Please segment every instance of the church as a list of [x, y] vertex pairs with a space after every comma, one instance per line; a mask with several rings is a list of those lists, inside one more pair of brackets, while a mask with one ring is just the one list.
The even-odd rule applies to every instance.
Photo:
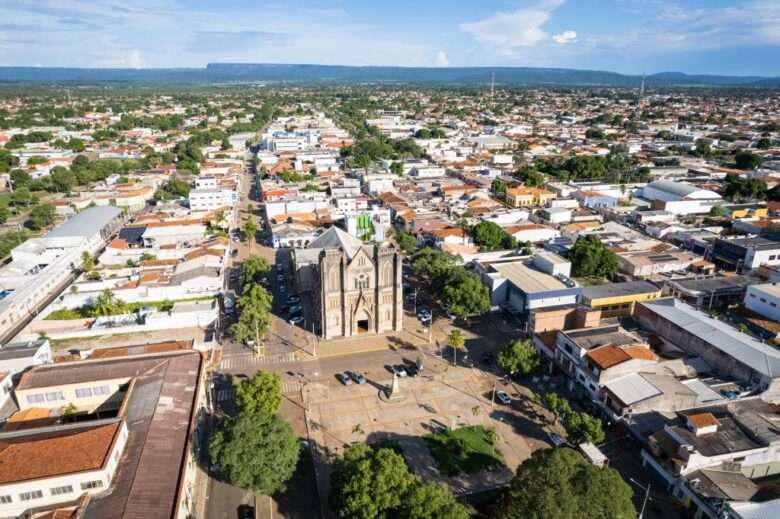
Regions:
[[396, 248], [389, 243], [365, 243], [337, 227], [331, 227], [306, 247], [293, 250], [296, 289], [304, 297], [309, 297], [312, 304], [315, 333], [324, 339], [352, 337], [362, 334], [374, 334], [401, 331], [403, 322], [402, 259]]

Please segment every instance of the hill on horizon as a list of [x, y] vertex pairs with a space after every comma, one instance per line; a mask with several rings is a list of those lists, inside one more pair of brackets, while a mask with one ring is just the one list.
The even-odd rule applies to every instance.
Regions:
[[[223, 82], [247, 82], [254, 81], [334, 84], [387, 83], [443, 85], [482, 85], [490, 83], [492, 75], [499, 86], [592, 86], [639, 87], [643, 76], [622, 74], [608, 71], [531, 67], [447, 67], [437, 68], [415, 67], [245, 63], [209, 63], [205, 68], [169, 68], [147, 69], [111, 68], [24, 67], [0, 67], [0, 84], [34, 83], [39, 84], [92, 84], [115, 83], [142, 84], [203, 84]], [[705, 86], [771, 88], [780, 87], [780, 77], [709, 75], [692, 75], [679, 72], [662, 72], [645, 76], [645, 82], [648, 87], [679, 86]]]

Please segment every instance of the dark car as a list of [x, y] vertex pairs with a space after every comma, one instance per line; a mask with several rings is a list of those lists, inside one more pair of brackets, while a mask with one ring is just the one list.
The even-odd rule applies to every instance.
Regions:
[[343, 373], [336, 373], [335, 376], [344, 386], [352, 385], [353, 381], [352, 380], [347, 374]]
[[241, 505], [238, 509], [238, 519], [255, 519], [256, 515], [254, 507], [247, 505]]
[[408, 364], [404, 367], [409, 377], [414, 377], [418, 376], [420, 372], [416, 365], [414, 364]]
[[358, 384], [365, 384], [367, 381], [365, 377], [362, 373], [355, 371], [347, 371], [346, 374], [353, 380]]
[[406, 377], [408, 374], [407, 370], [407, 366], [406, 366], [402, 364], [392, 365], [392, 370], [394, 374], [395, 374], [399, 377]]
[[494, 355], [490, 353], [484, 353], [482, 357], [482, 362], [487, 365], [493, 365], [493, 364], [495, 360]]

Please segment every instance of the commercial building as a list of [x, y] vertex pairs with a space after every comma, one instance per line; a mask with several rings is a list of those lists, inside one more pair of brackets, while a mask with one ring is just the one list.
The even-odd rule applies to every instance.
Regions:
[[559, 263], [566, 261], [561, 258], [556, 262], [511, 258], [482, 261], [475, 261], [475, 272], [490, 291], [491, 303], [493, 307], [502, 307], [524, 316], [536, 309], [577, 304], [582, 289], [574, 281], [562, 274], [552, 274], [556, 269], [559, 273], [564, 267]]
[[0, 338], [5, 339], [25, 320], [39, 311], [42, 306], [63, 290], [81, 264], [81, 253], [95, 254], [118, 229], [123, 219], [123, 211], [114, 207], [93, 207], [85, 210], [41, 237], [29, 239], [12, 251], [12, 262], [0, 268]]
[[605, 318], [631, 315], [636, 302], [659, 298], [662, 294], [662, 289], [656, 285], [647, 281], [633, 281], [620, 283], [611, 283], [586, 287], [582, 288], [582, 303], [589, 306], [593, 309], [601, 311], [601, 316]]
[[759, 314], [773, 321], [780, 322], [780, 286], [774, 283], [768, 283], [764, 284], [747, 286], [744, 302], [746, 308]]
[[780, 242], [760, 237], [750, 237], [746, 238], [715, 239], [709, 259], [722, 268], [739, 271], [756, 269], [763, 265], [772, 266], [780, 265]]
[[[195, 452], [195, 419], [204, 401], [203, 366], [200, 352], [175, 348], [158, 348], [162, 353], [147, 354], [148, 348], [130, 348], [104, 358], [35, 367], [23, 375], [16, 390], [17, 401], [28, 405], [43, 406], [47, 424], [17, 422], [12, 430], [0, 433], [0, 517], [16, 517], [31, 510], [56, 512], [59, 507], [75, 507], [78, 517], [89, 519], [149, 518], [184, 519], [194, 514]], [[69, 420], [70, 413], [75, 413], [80, 419]]]

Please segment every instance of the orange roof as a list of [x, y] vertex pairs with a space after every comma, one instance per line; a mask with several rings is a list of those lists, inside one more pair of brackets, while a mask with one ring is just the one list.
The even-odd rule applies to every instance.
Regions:
[[613, 345], [606, 345], [601, 347], [591, 350], [586, 354], [587, 358], [600, 369], [604, 370], [624, 362], [631, 358], [628, 354], [619, 348]]
[[108, 455], [116, 433], [121, 424], [117, 423], [75, 431], [66, 431], [15, 437], [0, 441], [0, 484], [12, 483], [98, 469], [102, 467]]
[[657, 356], [654, 352], [644, 345], [638, 344], [624, 347], [623, 350], [627, 355], [633, 359], [657, 360]]
[[118, 239], [114, 239], [109, 243], [108, 247], [110, 248], [121, 249], [127, 249], [129, 248], [129, 244], [126, 240], [117, 238]]
[[702, 413], [696, 414], [686, 416], [688, 420], [695, 428], [702, 428], [710, 426], [718, 426], [719, 422], [712, 413], [706, 412]]
[[464, 237], [468, 235], [462, 228], [456, 227], [446, 227], [448, 228], [433, 230], [432, 234], [440, 238], [450, 237], [448, 236]]
[[183, 340], [181, 341], [169, 341], [139, 345], [135, 345], [107, 348], [95, 349], [89, 358], [90, 360], [130, 356], [131, 355], [157, 353], [192, 349], [194, 340]]

